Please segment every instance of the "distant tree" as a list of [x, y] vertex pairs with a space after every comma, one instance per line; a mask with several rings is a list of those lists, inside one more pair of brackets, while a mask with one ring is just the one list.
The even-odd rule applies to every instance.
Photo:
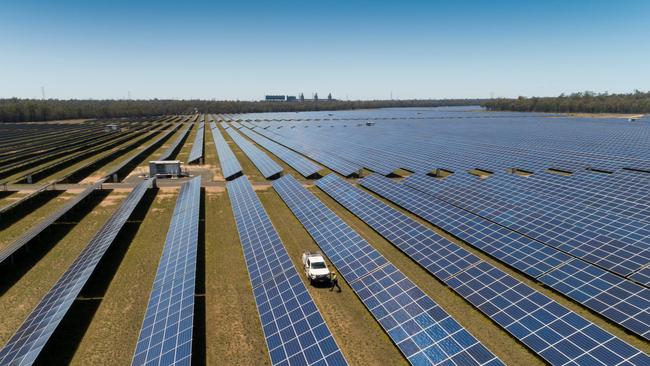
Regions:
[[332, 96], [330, 92], [327, 97], [328, 101], [332, 101]]
[[625, 94], [611, 94], [607, 92], [600, 94], [591, 91], [579, 92], [567, 95], [563, 93], [558, 97], [546, 97], [542, 98], [536, 97], [529, 98], [519, 97], [516, 99], [507, 99], [503, 98], [485, 101], [481, 105], [490, 110], [527, 111], [528, 112], [562, 112], [573, 113], [577, 112], [592, 113], [650, 113], [650, 92], [643, 92], [636, 89], [633, 93]]
[[302, 93], [300, 93], [299, 98], [300, 102], [304, 102], [304, 94]]
[[318, 99], [318, 94], [316, 93], [314, 93], [314, 98], [313, 96], [314, 101], [317, 101]]
[[[318, 103], [316, 93], [313, 100], [306, 100], [301, 92], [301, 103], [230, 101], [191, 100], [64, 100], [49, 99], [45, 100], [37, 99], [0, 99], [0, 122], [21, 122], [72, 119], [106, 119], [128, 117], [134, 119], [142, 117], [148, 117], [175, 114], [191, 114], [197, 109], [204, 113], [245, 113], [325, 110], [337, 110], [394, 107], [426, 107], [468, 105], [477, 105], [486, 101], [477, 99], [421, 100], [399, 100], [347, 101], [336, 100], [326, 103]], [[635, 97], [639, 105], [650, 107], [649, 99], [642, 94]]]

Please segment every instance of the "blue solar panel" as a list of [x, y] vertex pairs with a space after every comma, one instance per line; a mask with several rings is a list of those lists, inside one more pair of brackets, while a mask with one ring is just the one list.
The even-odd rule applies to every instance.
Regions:
[[394, 209], [361, 190], [357, 189], [334, 174], [329, 175], [316, 181], [316, 185], [365, 222], [405, 253], [441, 280], [445, 279], [479, 262], [479, 258]]
[[133, 358], [132, 365], [189, 365], [191, 360], [194, 302], [200, 200], [201, 177], [196, 177], [181, 186], [161, 257]]
[[650, 340], [650, 290], [578, 259], [575, 259], [538, 278], [543, 283], [600, 313], [621, 325]]
[[[362, 185], [399, 205], [483, 251], [494, 256], [500, 260], [534, 277], [539, 277], [563, 264], [573, 260], [573, 258], [554, 249], [482, 218], [423, 193], [376, 175], [372, 175], [362, 180]], [[624, 297], [610, 305], [614, 308], [605, 312], [595, 301], [583, 302], [584, 305], [626, 328], [642, 336], [646, 336], [650, 321], [644, 314], [628, 322], [622, 322], [619, 313], [629, 314], [635, 307], [633, 298]], [[521, 267], [518, 262], [511, 262], [512, 254], [504, 253], [504, 247], [511, 253], [521, 252], [528, 253], [534, 267]], [[645, 301], [650, 301], [650, 294], [646, 291], [633, 291]], [[567, 290], [556, 282], [548, 281], [553, 288], [558, 284], [557, 290], [563, 293]], [[640, 286], [622, 278], [624, 286], [635, 288]], [[580, 277], [574, 277], [572, 282], [580, 281]], [[541, 248], [535, 252], [529, 248]], [[526, 246], [522, 243], [533, 243]], [[610, 290], [615, 287], [610, 286]]]
[[[318, 186], [368, 224], [429, 271], [441, 280], [447, 283], [478, 308], [493, 318], [496, 313], [489, 312], [494, 309], [487, 306], [481, 307], [482, 301], [463, 289], [455, 275], [467, 276], [467, 272], [480, 276], [470, 268], [479, 267], [484, 272], [488, 272], [498, 277], [498, 281], [481, 283], [487, 287], [480, 294], [503, 292], [502, 283], [508, 283], [509, 287], [516, 288], [527, 296], [557, 309], [561, 306], [506, 274], [499, 271], [492, 271], [493, 266], [476, 258], [469, 266], [465, 258], [472, 255], [463, 249], [441, 237], [437, 236], [434, 232], [368, 194], [356, 188], [332, 174], [316, 182]], [[512, 300], [517, 298], [505, 296], [493, 301], [504, 314], [516, 320], [528, 314], [520, 311], [518, 307], [520, 304]], [[544, 330], [537, 333], [537, 337], [550, 345], [559, 337], [570, 339], [574, 335], [575, 329], [558, 328], [551, 332]], [[536, 351], [540, 351], [527, 333], [511, 333], [518, 339]], [[546, 322], [551, 323], [569, 314], [578, 315], [563, 308], [555, 314], [547, 315]], [[467, 254], [460, 256], [454, 256], [455, 262], [448, 260], [448, 256], [440, 255], [448, 252], [457, 253], [461, 251]], [[451, 278], [448, 271], [440, 270], [441, 263], [453, 269]], [[583, 348], [582, 354], [574, 354], [574, 358], [585, 356], [592, 350]], [[638, 298], [636, 303], [647, 308], [648, 304], [643, 302]], [[599, 359], [599, 354], [591, 354], [590, 358]], [[539, 356], [549, 357], [548, 352]], [[636, 308], [637, 313], [645, 310]], [[596, 282], [591, 283], [595, 286], [600, 285]], [[628, 298], [635, 295], [628, 293]], [[462, 266], [463, 272], [457, 269]], [[552, 363], [551, 357], [546, 360]], [[481, 288], [477, 283], [476, 288]], [[497, 319], [492, 318], [502, 325]]]
[[267, 179], [278, 176], [282, 173], [282, 167], [280, 166], [264, 152], [258, 148], [252, 143], [244, 138], [237, 130], [231, 128], [226, 130], [226, 131], [239, 147], [248, 157], [262, 174]]
[[305, 177], [309, 177], [318, 173], [323, 168], [308, 159], [292, 150], [273, 141], [247, 128], [239, 130], [242, 132], [258, 144], [265, 148], [267, 150], [274, 154]]
[[228, 183], [227, 187], [239, 234], [270, 357], [273, 365], [343, 365], [347, 364], [335, 340], [292, 263], [281, 240], [247, 178], [243, 176]]
[[[403, 183], [504, 226], [522, 233], [542, 242], [623, 276], [627, 276], [650, 262], [650, 248], [645, 244], [650, 238], [650, 224], [639, 222], [592, 207], [570, 203], [567, 199], [560, 201], [529, 191], [521, 189], [518, 182], [526, 183], [529, 179], [508, 174], [497, 174], [482, 181], [476, 180], [468, 184], [458, 184], [454, 181], [448, 184], [424, 175], [413, 175]], [[556, 189], [559, 196], [564, 189], [560, 187]]]
[[203, 158], [204, 144], [204, 124], [202, 121], [199, 125], [196, 136], [189, 155], [188, 163], [192, 163], [200, 160]]
[[[647, 312], [640, 312], [639, 300], [646, 306], [650, 305], [650, 291], [630, 281], [613, 274], [606, 275], [605, 271], [585, 262], [571, 260], [572, 266], [566, 262], [561, 266], [554, 268], [572, 268], [579, 263], [581, 267], [586, 267], [584, 273], [591, 273], [600, 278], [607, 278], [610, 285], [602, 288], [599, 298], [606, 298], [617, 297], [617, 301], [607, 301], [610, 305], [604, 308], [599, 300], [581, 295], [556, 281], [551, 280], [547, 277], [540, 277], [548, 279], [548, 285], [628, 329], [642, 336], [647, 338], [650, 331], [650, 317]], [[490, 178], [483, 182], [475, 180], [473, 186], [455, 186], [455, 181], [451, 184], [454, 188], [441, 189], [441, 187], [448, 186], [432, 178], [415, 175], [407, 178], [407, 183], [416, 186], [421, 190], [429, 192], [436, 192], [434, 197], [450, 198], [448, 194], [450, 190], [456, 191], [458, 196], [466, 196], [471, 203], [463, 206], [482, 215], [492, 218], [489, 207], [499, 201], [499, 197], [495, 196], [488, 205], [481, 203], [486, 197], [479, 198], [471, 195], [472, 190], [490, 184], [486, 182], [498, 178]], [[597, 256], [596, 260], [591, 262], [602, 264], [599, 260], [609, 256], [620, 255], [623, 245], [613, 248], [605, 253], [587, 251], [585, 247], [588, 243], [589, 234], [585, 233], [579, 236], [584, 244], [576, 243], [568, 253], [587, 260]], [[538, 217], [530, 217], [522, 224], [533, 228], [539, 222], [540, 226], [550, 231], [555, 227], [564, 223], [557, 220], [542, 220]], [[513, 225], [520, 232], [529, 234], [534, 238], [540, 238], [540, 236], [514, 224], [515, 220], [512, 216], [502, 215], [498, 222], [504, 225]], [[572, 284], [582, 288], [592, 288], [591, 279], [583, 276], [571, 278]], [[507, 211], [513, 205], [506, 205], [496, 210], [499, 216]], [[624, 287], [635, 294], [633, 297], [623, 295], [629, 291], [619, 291]], [[560, 237], [560, 230], [556, 230], [551, 234]], [[565, 243], [572, 243], [568, 239], [560, 244], [561, 250]], [[497, 186], [502, 185], [500, 180], [494, 180]], [[577, 233], [576, 227], [571, 227], [571, 232]], [[457, 200], [451, 199], [449, 203], [458, 203]], [[617, 263], [626, 262], [622, 258]], [[589, 300], [582, 301], [585, 297]], [[635, 255], [640, 256], [639, 251]]]
[[650, 365], [650, 359], [647, 355], [555, 302], [485, 262], [458, 274], [447, 282], [451, 287], [505, 329], [550, 363], [556, 365]]
[[234, 178], [241, 174], [242, 170], [241, 165], [223, 137], [215, 123], [210, 123], [212, 134], [220, 164], [222, 174], [226, 180]]
[[153, 179], [149, 179], [136, 186], [104, 225], [97, 232], [71, 265], [30, 314], [25, 321], [8, 342], [0, 351], [0, 365], [31, 365], [36, 359], [50, 337], [74, 301], [128, 218], [136, 207], [153, 181]]
[[646, 287], [650, 287], [650, 266], [648, 266], [644, 268], [635, 273], [630, 276], [631, 279], [646, 286]]
[[391, 180], [377, 175], [371, 175], [360, 181], [362, 185], [401, 206], [473, 246], [481, 250], [531, 276], [536, 277], [571, 259], [571, 257], [543, 244], [493, 223], [457, 207], [406, 186], [398, 184]]
[[177, 138], [172, 145], [171, 145], [162, 153], [158, 159], [159, 160], [168, 160], [172, 155], [177, 150], [181, 143], [186, 137], [189, 133], [193, 125], [191, 124], [181, 131], [181, 132]]
[[336, 172], [347, 177], [356, 175], [361, 171], [362, 167], [323, 150], [318, 148], [318, 144], [312, 145], [307, 145], [299, 141], [281, 136], [262, 128], [260, 129], [256, 129], [257, 132], [270, 139], [280, 144], [299, 152], [308, 157], [318, 162]]
[[284, 176], [273, 183], [274, 188], [336, 267], [341, 274], [409, 361], [415, 365], [502, 365], [501, 361], [488, 350], [411, 281], [334, 213], [290, 176]]

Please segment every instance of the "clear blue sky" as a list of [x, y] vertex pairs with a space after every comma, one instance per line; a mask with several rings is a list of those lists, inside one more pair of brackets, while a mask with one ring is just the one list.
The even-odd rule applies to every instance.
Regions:
[[389, 98], [391, 90], [395, 98], [425, 98], [553, 95], [584, 90], [619, 92], [650, 89], [650, 1], [400, 1], [225, 1], [45, 1], [17, 0], [0, 2], [0, 97], [39, 97], [43, 85], [48, 98], [125, 98], [130, 90], [132, 98], [260, 99], [265, 93], [290, 94], [318, 92], [321, 98], [331, 91], [334, 97], [360, 99]]

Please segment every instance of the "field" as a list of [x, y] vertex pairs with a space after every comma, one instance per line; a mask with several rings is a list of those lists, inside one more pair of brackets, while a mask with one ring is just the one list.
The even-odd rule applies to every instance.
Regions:
[[[581, 118], [552, 115], [477, 111], [473, 108], [446, 107], [233, 115], [207, 114], [130, 119], [20, 124], [0, 124], [0, 209], [0, 348], [0, 364], [10, 364], [16, 334], [58, 280], [74, 282], [76, 290], [53, 294], [65, 299], [60, 318], [45, 319], [55, 326], [35, 331], [43, 346], [24, 341], [35, 357], [30, 363], [53, 365], [125, 365], [133, 362], [154, 284], [163, 275], [175, 284], [168, 297], [181, 296], [181, 289], [191, 285], [191, 348], [170, 352], [177, 359], [191, 355], [192, 364], [225, 365], [275, 365], [267, 332], [268, 319], [253, 293], [260, 293], [254, 270], [274, 268], [261, 274], [269, 293], [284, 286], [280, 278], [297, 273], [307, 296], [313, 302], [346, 362], [353, 365], [437, 364], [435, 357], [462, 366], [466, 350], [475, 364], [541, 365], [578, 363], [604, 365], [615, 359], [642, 366], [650, 363], [650, 145], [650, 124], [646, 121]], [[424, 345], [425, 329], [405, 339], [395, 335], [415, 319], [398, 300], [414, 292], [372, 278], [389, 266], [366, 267], [380, 255], [411, 283], [490, 353], [492, 363], [482, 362], [447, 329], [442, 341]], [[322, 251], [330, 267], [339, 273], [340, 293], [324, 285], [310, 285], [300, 259], [305, 250]], [[183, 161], [184, 177], [148, 179], [149, 163], [169, 153], [168, 160]], [[545, 309], [556, 305], [565, 315], [548, 314], [544, 324], [539, 306], [525, 308], [526, 298], [546, 298]], [[92, 250], [98, 260], [73, 280], [63, 275], [88, 259], [85, 250]], [[241, 210], [244, 195], [237, 184], [254, 191], [251, 205], [261, 204], [263, 212]], [[394, 298], [366, 300], [359, 284], [367, 282], [378, 293], [391, 293]], [[281, 243], [255, 233], [267, 218]], [[507, 287], [484, 283], [487, 273], [503, 273]], [[189, 234], [174, 242], [167, 233], [173, 221]], [[200, 162], [187, 164], [204, 130]], [[553, 326], [569, 318], [584, 325], [568, 330]], [[300, 207], [314, 197], [310, 208], [322, 214], [301, 216]], [[303, 358], [306, 346], [291, 349], [283, 339], [283, 350]], [[171, 257], [175, 262], [160, 262], [171, 245], [179, 246]], [[336, 226], [324, 216], [329, 211], [343, 223]], [[236, 160], [227, 162], [220, 149], [229, 149]], [[200, 177], [200, 190], [191, 191], [192, 177]], [[521, 299], [514, 294], [524, 288], [534, 294]], [[345, 256], [332, 248], [349, 249], [355, 256]], [[444, 347], [453, 337], [459, 350]], [[459, 259], [462, 254], [476, 259], [470, 264]], [[293, 309], [286, 300], [281, 307], [287, 314]], [[166, 323], [179, 314], [162, 314]], [[118, 228], [100, 232], [105, 223]], [[273, 322], [283, 316], [276, 307]], [[281, 190], [295, 182], [296, 190]], [[399, 325], [388, 330], [389, 319]], [[106, 247], [96, 244], [105, 236]], [[301, 329], [294, 318], [290, 326]], [[452, 248], [459, 257], [445, 253]]]

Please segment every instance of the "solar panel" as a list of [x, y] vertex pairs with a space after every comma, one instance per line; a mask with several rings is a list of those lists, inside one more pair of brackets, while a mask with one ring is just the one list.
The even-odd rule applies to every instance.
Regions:
[[0, 265], [25, 245], [43, 233], [48, 228], [64, 215], [71, 210], [95, 191], [100, 188], [104, 180], [101, 180], [83, 191], [67, 202], [60, 208], [37, 224], [33, 226], [26, 232], [6, 247], [0, 250]]
[[318, 173], [323, 168], [308, 159], [292, 150], [273, 141], [247, 128], [239, 130], [267, 150], [274, 154], [305, 177], [311, 177]]
[[365, 222], [387, 239], [437, 277], [443, 280], [462, 270], [479, 262], [479, 258], [394, 209], [348, 183], [334, 174], [331, 174], [318, 180], [316, 185]]
[[236, 129], [233, 128], [225, 130], [239, 147], [248, 157], [262, 174], [267, 179], [281, 175], [283, 169], [272, 159], [265, 153], [258, 148], [252, 143], [244, 138]]
[[650, 340], [650, 290], [578, 259], [575, 259], [538, 278], [541, 282], [606, 316], [615, 322]]
[[499, 365], [503, 363], [469, 333], [438, 305], [351, 228], [312, 194], [303, 187], [291, 176], [285, 176], [273, 182], [273, 187], [346, 280], [371, 313], [410, 362], [415, 365], [445, 364], [452, 365]]
[[646, 267], [631, 275], [630, 278], [635, 281], [644, 285], [647, 287], [650, 287], [650, 266], [646, 266]]
[[362, 167], [337, 156], [321, 150], [316, 147], [319, 145], [305, 145], [305, 144], [292, 139], [286, 138], [264, 129], [256, 129], [257, 132], [270, 139], [280, 144], [299, 152], [308, 157], [318, 162], [336, 172], [347, 177], [353, 176], [358, 174]]
[[[467, 277], [466, 272], [470, 272], [475, 276], [480, 276], [470, 268], [480, 267], [483, 272], [498, 273], [498, 281], [482, 283], [488, 288], [482, 290], [481, 294], [508, 294], [501, 285], [505, 283], [523, 293], [529, 298], [535, 298], [538, 304], [544, 303], [556, 309], [556, 313], [545, 315], [545, 323], [550, 324], [569, 314], [578, 317], [578, 315], [566, 309], [561, 311], [558, 304], [505, 273], [492, 271], [493, 266], [476, 258], [469, 263], [465, 258], [472, 255], [463, 249], [441, 237], [417, 222], [368, 194], [356, 188], [334, 175], [330, 175], [317, 181], [317, 185], [331, 196], [434, 275], [455, 289], [465, 298], [490, 317], [496, 316], [491, 307], [487, 305], [479, 306], [483, 300], [464, 290], [456, 275]], [[525, 316], [531, 312], [522, 313], [517, 297], [503, 296], [493, 302], [503, 312], [499, 317], [507, 316], [516, 320]], [[539, 340], [552, 345], [559, 338], [571, 339], [576, 329], [559, 327], [552, 332], [545, 330], [536, 333]], [[540, 351], [526, 332], [512, 333], [516, 338], [536, 351]], [[574, 359], [585, 356], [592, 351], [588, 348], [581, 351], [584, 355], [577, 353], [572, 355]], [[539, 354], [549, 362], [553, 362], [550, 351], [545, 354]], [[456, 255], [450, 260], [446, 253], [458, 253], [459, 251], [467, 254], [462, 256]], [[449, 276], [450, 271], [440, 270], [441, 264], [452, 268], [453, 274]], [[648, 308], [648, 304], [636, 299], [639, 305]], [[599, 354], [590, 354], [590, 358], [599, 359]], [[605, 359], [601, 359], [598, 364], [607, 363]], [[643, 309], [636, 308], [636, 312], [643, 313]], [[596, 281], [592, 281], [593, 286], [600, 286]], [[435, 242], [448, 242], [444, 246]], [[585, 324], [593, 324], [583, 319]], [[635, 295], [628, 293], [628, 298]], [[459, 271], [459, 265], [464, 267]], [[558, 348], [565, 347], [558, 344]], [[504, 325], [494, 318], [499, 324]]]
[[180, 134], [177, 138], [172, 145], [171, 145], [162, 153], [158, 159], [159, 160], [168, 160], [174, 153], [179, 147], [184, 139], [186, 138], [190, 131], [193, 126], [192, 124], [189, 124]]
[[136, 186], [109, 219], [97, 232], [71, 265], [30, 314], [25, 321], [0, 352], [0, 365], [29, 365], [33, 363], [91, 275], [97, 265], [112, 243], [124, 224], [138, 204], [153, 181], [153, 179], [149, 179]]
[[234, 214], [256, 302], [270, 357], [273, 365], [303, 364], [316, 365], [346, 365], [347, 363], [324, 320], [291, 261], [281, 240], [247, 178], [243, 176], [227, 183], [227, 188]]
[[182, 185], [176, 203], [153, 285], [149, 301], [131, 365], [154, 365], [191, 364], [194, 300], [200, 201], [201, 177], [196, 177]]
[[215, 123], [211, 123], [211, 128], [212, 134], [220, 164], [222, 174], [226, 180], [232, 179], [241, 174], [242, 170], [241, 165], [223, 137]]
[[650, 365], [650, 357], [628, 344], [520, 282], [487, 263], [483, 262], [454, 276], [447, 284], [496, 322], [551, 364], [560, 365]]
[[[612, 274], [606, 276], [606, 272], [592, 264], [581, 261], [570, 260], [573, 265], [566, 262], [552, 270], [557, 273], [558, 268], [572, 268], [578, 264], [585, 268], [581, 276], [575, 276], [570, 279], [573, 286], [585, 289], [593, 289], [592, 279], [585, 273], [590, 273], [599, 278], [607, 278], [610, 285], [603, 286], [597, 291], [591, 290], [599, 295], [595, 298], [575, 291], [548, 277], [541, 276], [539, 280], [546, 278], [548, 285], [608, 318], [614, 322], [642, 336], [647, 338], [650, 331], [650, 314], [639, 310], [650, 305], [650, 291], [631, 281]], [[615, 248], [602, 255], [597, 252], [588, 252], [585, 248], [587, 242], [583, 244], [575, 244], [574, 250], [568, 252], [582, 259], [589, 259], [595, 255], [602, 258], [617, 252], [620, 254], [621, 247]], [[466, 195], [471, 198], [472, 205], [484, 215], [491, 218], [488, 205], [481, 205], [481, 199], [470, 196], [471, 187], [465, 186], [459, 186], [454, 188], [461, 195]], [[439, 187], [434, 187], [434, 179], [414, 176], [407, 178], [414, 185], [413, 179], [422, 190], [430, 189], [439, 192], [435, 197], [441, 195], [448, 198]], [[558, 224], [554, 221], [541, 220], [544, 227], [551, 228]], [[514, 222], [514, 218], [510, 218], [498, 221], [508, 226]], [[537, 225], [534, 218], [529, 218], [524, 225]], [[476, 181], [472, 187], [482, 186], [490, 183]], [[609, 306], [604, 307], [598, 299], [606, 298]], [[508, 236], [518, 237], [523, 235], [512, 232]], [[518, 232], [529, 233], [526, 229], [519, 228]], [[588, 238], [588, 232], [580, 238]], [[624, 295], [631, 292], [636, 295], [632, 296]], [[421, 193], [411, 193], [417, 197]], [[613, 297], [618, 299], [615, 301], [609, 300]], [[498, 198], [494, 198], [493, 202], [498, 202]], [[505, 208], [498, 210], [505, 213]], [[531, 235], [537, 239], [538, 235]], [[627, 291], [620, 291], [625, 287]], [[580, 249], [580, 253], [575, 252]]]
[[198, 129], [188, 159], [188, 163], [192, 163], [200, 160], [203, 158], [204, 144], [204, 124], [205, 123], [201, 122]]
[[399, 205], [473, 246], [481, 250], [531, 276], [536, 277], [571, 259], [571, 257], [543, 244], [500, 226], [466, 211], [406, 186], [398, 184], [389, 179], [373, 174], [361, 180], [361, 185]]
[[[361, 185], [399, 205], [468, 243], [531, 276], [539, 277], [575, 259], [559, 251], [487, 220], [482, 219], [471, 213], [430, 196], [377, 175], [372, 175], [362, 180]], [[636, 298], [623, 297], [610, 305], [614, 308], [606, 311], [594, 301], [580, 302], [584, 305], [626, 328], [645, 337], [650, 326], [650, 319], [644, 314], [628, 322], [619, 322], [626, 317], [619, 314], [628, 314], [638, 307], [634, 302]], [[621, 286], [639, 289], [631, 291], [646, 302], [650, 301], [650, 292], [640, 291], [640, 286], [622, 278]], [[521, 266], [519, 261], [513, 261], [513, 254], [526, 252], [531, 264]], [[554, 281], [549, 281], [549, 285], [561, 292], [566, 292], [566, 288]], [[572, 282], [587, 281], [579, 277], [573, 277]], [[610, 286], [604, 290], [614, 291], [614, 287]], [[534, 251], [530, 248], [540, 248], [544, 251]]]
[[[592, 207], [572, 203], [568, 200], [556, 201], [551, 198], [539, 195], [535, 192], [523, 190], [514, 182], [523, 181], [527, 183], [528, 179], [507, 174], [498, 174], [483, 181], [476, 181], [472, 184], [439, 184], [433, 188], [433, 178], [417, 174], [406, 179], [406, 184], [504, 226], [522, 233], [543, 243], [571, 254], [623, 276], [627, 276], [650, 262], [650, 249], [645, 243], [650, 237], [650, 224], [632, 220]], [[559, 196], [563, 188], [557, 188]]]

